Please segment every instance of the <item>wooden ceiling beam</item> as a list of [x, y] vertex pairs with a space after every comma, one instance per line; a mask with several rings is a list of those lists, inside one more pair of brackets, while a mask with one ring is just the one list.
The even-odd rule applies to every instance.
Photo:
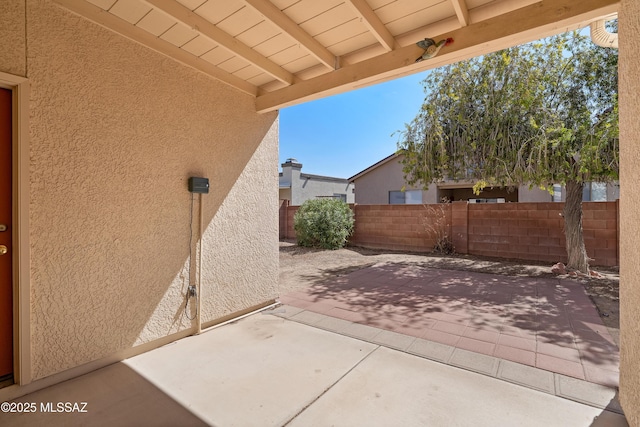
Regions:
[[398, 47], [396, 40], [365, 0], [347, 0], [346, 3], [352, 7], [355, 12], [365, 25], [378, 41], [388, 52]]
[[315, 39], [292, 20], [276, 6], [268, 0], [242, 0], [248, 5], [263, 16], [265, 19], [290, 36], [326, 67], [332, 70], [336, 68], [337, 60], [336, 56]]
[[286, 84], [291, 85], [297, 80], [294, 75], [252, 49], [227, 33], [223, 31], [209, 21], [193, 12], [188, 8], [174, 0], [142, 0], [157, 10], [162, 12], [173, 19], [184, 24], [193, 29], [203, 36], [208, 38], [235, 55], [239, 56], [259, 69]]
[[617, 12], [619, 7], [619, 0], [555, 0], [540, 2], [449, 32], [438, 35], [426, 35], [437, 40], [452, 37], [455, 43], [444, 48], [437, 57], [417, 63], [413, 61], [424, 51], [413, 44], [383, 54], [342, 68], [327, 74], [303, 81], [292, 86], [259, 95], [256, 100], [256, 111], [266, 112], [360, 87], [423, 71], [509, 47], [525, 43], [565, 31], [580, 24], [585, 24], [591, 20]]
[[464, 27], [470, 24], [469, 12], [468, 8], [466, 4], [466, 0], [451, 0], [454, 9], [460, 23]]
[[140, 44], [150, 49], [167, 56], [187, 66], [204, 73], [252, 96], [257, 96], [258, 88], [244, 80], [237, 77], [177, 47], [171, 43], [159, 38], [148, 32], [86, 1], [70, 0], [53, 0], [57, 4], [75, 14], [80, 16], [122, 36]]

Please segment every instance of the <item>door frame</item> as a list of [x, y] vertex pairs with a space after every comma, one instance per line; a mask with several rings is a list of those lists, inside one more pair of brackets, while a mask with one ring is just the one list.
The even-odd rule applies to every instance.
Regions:
[[12, 178], [13, 258], [13, 301], [14, 381], [15, 385], [25, 385], [31, 382], [32, 376], [30, 335], [30, 287], [29, 228], [29, 191], [30, 187], [29, 174], [29, 84], [26, 78], [6, 73], [0, 71], [0, 87], [12, 90], [12, 156], [13, 174]]

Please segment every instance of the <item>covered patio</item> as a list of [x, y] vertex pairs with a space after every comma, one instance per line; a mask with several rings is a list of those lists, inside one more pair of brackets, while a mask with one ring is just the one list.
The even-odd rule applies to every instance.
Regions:
[[[640, 4], [634, 0], [330, 0], [7, 0], [0, 7], [4, 24], [0, 29], [0, 87], [10, 93], [7, 109], [11, 129], [4, 143], [11, 151], [11, 185], [5, 191], [6, 254], [3, 261], [3, 365], [0, 401], [75, 400], [96, 393], [90, 423], [111, 425], [142, 414], [150, 424], [174, 424], [169, 407], [193, 423], [228, 424], [227, 414], [278, 423], [329, 423], [350, 417], [348, 411], [327, 411], [325, 405], [362, 399], [352, 416], [365, 420], [387, 419], [367, 405], [379, 399], [391, 399], [373, 408], [412, 407], [410, 421], [448, 419], [424, 412], [434, 406], [455, 415], [473, 417], [483, 410], [504, 412], [527, 425], [525, 418], [555, 416], [589, 423], [600, 413], [605, 420], [621, 418], [603, 409], [613, 397], [610, 389], [587, 406], [481, 374], [435, 363], [423, 357], [274, 316], [259, 315], [198, 335], [203, 330], [273, 303], [278, 296], [277, 166], [278, 110], [284, 107], [403, 76], [598, 22], [618, 13], [620, 37], [620, 136], [621, 158], [620, 248], [621, 294], [620, 402], [631, 425], [640, 424], [640, 255], [640, 209], [639, 128]], [[575, 322], [590, 323], [592, 313], [580, 318], [564, 311], [576, 347], [568, 351], [536, 344], [536, 356], [579, 356], [583, 374], [553, 373], [554, 392], [612, 385], [611, 378], [589, 369], [579, 344], [584, 337]], [[296, 386], [286, 390], [297, 362], [306, 363], [299, 378], [308, 380], [329, 371], [319, 389], [306, 393]], [[415, 43], [426, 38], [455, 40], [432, 59], [415, 62], [424, 51]], [[67, 414], [2, 414], [2, 423], [31, 424], [38, 416], [59, 423]], [[520, 315], [538, 317], [544, 298], [575, 297], [573, 290], [560, 296], [536, 286], [535, 311]], [[188, 193], [189, 177], [210, 178], [208, 194]], [[437, 330], [441, 317], [427, 329], [459, 336], [451, 355], [469, 350], [457, 346], [469, 335]], [[283, 412], [275, 392], [302, 397]], [[394, 380], [394, 361], [401, 359], [407, 386]], [[327, 363], [313, 358], [335, 351], [354, 356], [343, 362], [336, 354]], [[497, 376], [507, 368], [514, 361], [499, 356]], [[417, 390], [444, 390], [421, 401]], [[508, 333], [498, 333], [492, 359]], [[138, 402], [127, 389], [149, 392]], [[434, 379], [415, 374], [428, 365]], [[272, 416], [259, 412], [260, 406], [277, 410]], [[255, 368], [277, 366], [271, 373]], [[254, 390], [261, 399], [246, 399]], [[449, 378], [460, 378], [453, 390]], [[372, 390], [360, 396], [354, 389]], [[265, 363], [282, 359], [283, 365]]]

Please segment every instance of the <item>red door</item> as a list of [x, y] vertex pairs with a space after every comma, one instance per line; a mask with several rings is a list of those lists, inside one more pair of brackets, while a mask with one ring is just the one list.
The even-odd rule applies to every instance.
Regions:
[[10, 90], [0, 88], [0, 381], [5, 380], [13, 374], [13, 323], [12, 272], [12, 239], [11, 235], [12, 219], [12, 106], [12, 94]]

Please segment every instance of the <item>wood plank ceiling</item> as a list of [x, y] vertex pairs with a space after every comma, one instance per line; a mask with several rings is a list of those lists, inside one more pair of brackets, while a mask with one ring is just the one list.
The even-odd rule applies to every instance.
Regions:
[[[585, 25], [601, 17], [617, 12], [620, 0], [158, 0], [53, 0], [58, 4], [94, 22], [224, 82], [255, 97], [257, 111], [264, 112], [433, 68]], [[416, 64], [414, 60], [424, 52], [414, 44], [426, 37], [438, 40], [451, 36], [455, 43], [442, 49], [437, 57]]]

